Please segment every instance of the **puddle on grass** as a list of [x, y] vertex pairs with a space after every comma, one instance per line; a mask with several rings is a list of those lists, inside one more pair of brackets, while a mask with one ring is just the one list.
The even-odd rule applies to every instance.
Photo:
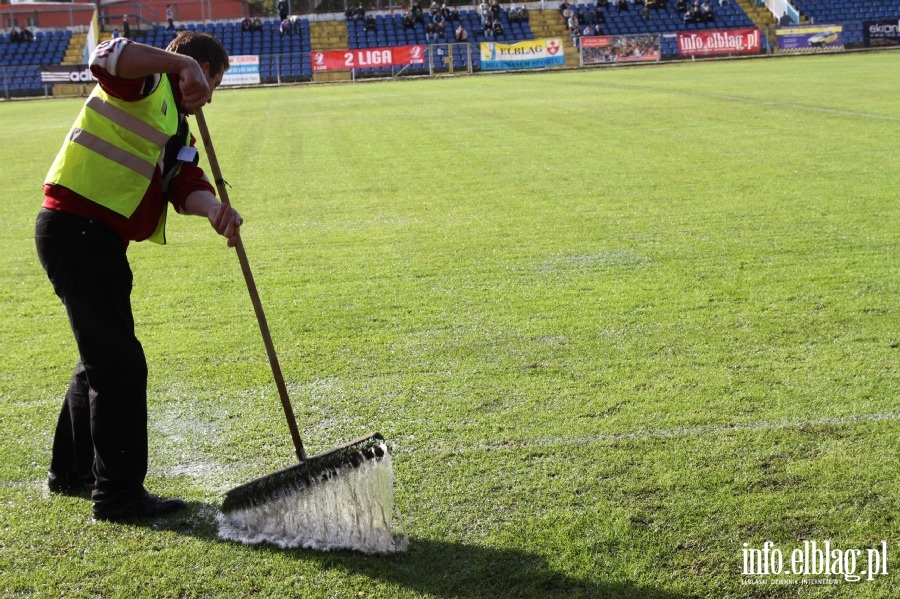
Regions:
[[[292, 460], [293, 447], [285, 425], [275, 385], [249, 388], [240, 395], [242, 404], [262, 431], [271, 433], [269, 437], [258, 440], [261, 445], [253, 455], [228, 455], [227, 440], [242, 427], [241, 418], [236, 419], [229, 406], [216, 405], [206, 399], [169, 389], [166, 393], [169, 403], [152, 405], [149, 419], [151, 460], [154, 475], [190, 478], [196, 486], [221, 492], [243, 481], [236, 479], [236, 459], [247, 470], [267, 471], [272, 467], [269, 460]], [[314, 441], [307, 449], [327, 449], [348, 441], [344, 436], [347, 430], [367, 430], [367, 422], [354, 415], [336, 415], [332, 409], [350, 400], [339, 377], [327, 377], [302, 383], [290, 382], [286, 384], [305, 441]]]
[[224, 465], [201, 461], [178, 464], [168, 468], [163, 473], [168, 476], [181, 476], [204, 479], [213, 478], [213, 475], [223, 474], [228, 470]]

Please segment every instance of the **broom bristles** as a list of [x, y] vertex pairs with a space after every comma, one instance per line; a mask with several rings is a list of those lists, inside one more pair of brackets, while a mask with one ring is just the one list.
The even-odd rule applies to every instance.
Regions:
[[390, 455], [383, 437], [375, 433], [236, 488], [228, 492], [219, 520], [219, 537], [249, 544], [267, 542], [286, 548], [337, 549], [351, 549], [369, 553], [390, 553], [406, 550], [407, 540], [394, 532], [393, 474]]
[[264, 477], [250, 481], [227, 492], [222, 508], [225, 513], [239, 509], [257, 506], [279, 498], [286, 494], [291, 495], [327, 479], [346, 467], [357, 467], [365, 461], [382, 457], [386, 450], [385, 439], [381, 434], [376, 432], [317, 455]]

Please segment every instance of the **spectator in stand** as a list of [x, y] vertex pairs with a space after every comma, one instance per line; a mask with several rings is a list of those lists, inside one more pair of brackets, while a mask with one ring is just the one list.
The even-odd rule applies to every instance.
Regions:
[[375, 16], [371, 14], [368, 14], [365, 19], [365, 32], [376, 32], [377, 29]]
[[285, 0], [278, 0], [277, 5], [277, 9], [280, 21], [282, 22], [288, 18], [288, 2]]
[[355, 12], [355, 8], [351, 6], [347, 6], [349, 7], [344, 11], [345, 18], [348, 22], [349, 21], [353, 20]]
[[165, 11], [165, 16], [167, 20], [169, 30], [175, 30], [174, 21], [174, 8], [172, 4], [167, 4]]
[[436, 38], [437, 32], [435, 25], [433, 21], [429, 21], [425, 28], [425, 33], [426, 43], [432, 43], [436, 42]]
[[686, 0], [677, 0], [676, 6], [676, 10], [680, 13], [682, 13], [687, 10], [687, 7]]
[[446, 35], [446, 22], [443, 18], [440, 13], [437, 13], [434, 18], [435, 20], [435, 24], [436, 32], [438, 36], [443, 37]]
[[493, 28], [493, 24], [489, 21], [483, 25], [483, 33], [486, 39], [494, 39]]
[[715, 16], [712, 10], [710, 3], [706, 0], [701, 4], [701, 15], [702, 21], [707, 22], [714, 21]]
[[528, 22], [528, 14], [527, 9], [524, 5], [520, 4], [513, 7], [510, 11], [508, 17], [511, 22]]
[[359, 21], [365, 21], [366, 14], [366, 10], [361, 2], [357, 6], [353, 15], [353, 19]]
[[20, 36], [21, 41], [25, 43], [32, 42], [34, 39], [34, 34], [27, 28], [22, 28]]
[[254, 32], [261, 32], [263, 29], [263, 24], [259, 17], [257, 17], [253, 19], [251, 27], [251, 31]]
[[429, 11], [430, 18], [433, 20], [436, 14], [440, 13], [440, 6], [436, 0], [433, 0], [430, 6]]
[[[577, 24], [574, 27], [570, 25], [569, 32], [572, 39], [573, 44], [575, 47], [579, 47], [580, 41], [581, 32]], [[577, 19], [577, 17], [573, 17], [573, 19]]]
[[444, 20], [445, 21], [449, 22], [451, 19], [451, 12], [449, 8], [448, 8], [446, 4], [442, 4], [440, 8], [440, 12]]
[[579, 36], [580, 32], [579, 26], [579, 22], [577, 16], [573, 13], [569, 18], [567, 25], [569, 32], [573, 35], [573, 40]]
[[18, 31], [15, 27], [12, 27], [9, 35], [10, 37], [10, 42], [13, 43], [18, 43], [21, 41], [21, 37]]
[[289, 17], [291, 23], [293, 32], [299, 35], [302, 30], [302, 17], [298, 15], [293, 15]]
[[250, 32], [252, 28], [252, 21], [249, 17], [242, 19], [241, 26], [241, 31], [244, 32]]
[[481, 18], [482, 28], [491, 22], [490, 11], [490, 7], [486, 0], [482, 0], [479, 6], [479, 14]]
[[127, 15], [123, 16], [123, 21], [122, 25], [123, 29], [123, 37], [130, 38], [131, 36], [130, 26]]
[[291, 35], [293, 27], [290, 20], [288, 18], [284, 18], [281, 22], [279, 26], [279, 32], [282, 37], [286, 35]]
[[456, 42], [461, 43], [468, 41], [468, 32], [464, 27], [461, 22], [455, 31], [455, 36]]
[[504, 32], [500, 18], [494, 20], [492, 26], [493, 34], [495, 38], [504, 34]]
[[617, 11], [619, 12], [628, 11], [629, 9], [628, 4], [626, 0], [618, 0], [617, 5]]
[[686, 10], [683, 15], [683, 23], [686, 24], [690, 24], [695, 22], [694, 16], [692, 10]]
[[415, 29], [415, 18], [413, 14], [412, 10], [408, 10], [403, 17], [402, 22], [404, 29]]
[[415, 2], [412, 7], [412, 12], [414, 19], [416, 22], [424, 24], [424, 12], [419, 2]]
[[497, 0], [492, 0], [490, 7], [491, 19], [493, 21], [500, 19], [501, 12], [501, 8]]
[[598, 4], [594, 11], [595, 15], [595, 23], [600, 24], [606, 23], [605, 16], [602, 9], [599, 4]]
[[575, 13], [571, 6], [568, 2], [564, 2], [561, 9], [560, 13], [563, 20], [564, 25], [569, 26], [569, 20], [573, 17]]
[[455, 7], [450, 7], [449, 12], [449, 19], [452, 21], [459, 21], [460, 19], [460, 14], [459, 10]]

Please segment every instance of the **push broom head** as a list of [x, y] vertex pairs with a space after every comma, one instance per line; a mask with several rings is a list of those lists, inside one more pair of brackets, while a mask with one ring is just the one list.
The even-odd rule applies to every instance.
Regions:
[[388, 448], [382, 435], [374, 433], [304, 460], [294, 465], [236, 487], [227, 493], [221, 509], [219, 537], [246, 543], [270, 542], [285, 548], [336, 549], [352, 549], [368, 553], [390, 553], [406, 550], [407, 540], [394, 534], [392, 519], [394, 514], [393, 489], [393, 473]]

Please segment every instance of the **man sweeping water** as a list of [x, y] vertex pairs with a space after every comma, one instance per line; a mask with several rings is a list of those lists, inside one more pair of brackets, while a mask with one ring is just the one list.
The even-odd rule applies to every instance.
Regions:
[[[207, 216], [214, 229], [236, 249], [255, 309], [300, 463], [230, 490], [222, 507], [220, 536], [243, 542], [271, 542], [282, 546], [321, 549], [354, 549], [370, 553], [388, 553], [406, 549], [406, 539], [393, 535], [393, 475], [385, 439], [376, 433], [308, 458], [302, 444], [240, 236], [241, 216], [231, 208], [201, 107], [209, 102], [229, 65], [227, 52], [213, 36], [185, 31], [164, 51], [120, 38], [96, 47], [89, 67], [100, 82], [86, 102], [48, 174], [44, 189], [46, 199], [37, 219], [36, 240], [39, 258], [66, 310], [80, 355], [58, 420], [47, 486], [53, 493], [80, 493], [91, 486], [94, 519], [111, 520], [158, 516], [183, 509], [184, 501], [153, 496], [142, 486], [147, 472], [147, 365], [140, 342], [136, 339], [130, 303], [132, 276], [125, 253], [129, 242], [147, 239], [164, 244], [167, 207], [170, 202], [179, 213]], [[199, 167], [186, 119], [192, 113], [196, 115], [222, 202]]]
[[113, 520], [156, 516], [181, 510], [185, 502], [152, 495], [143, 487], [148, 465], [147, 403], [147, 366], [142, 347], [135, 335], [130, 299], [132, 275], [125, 252], [130, 242], [148, 240], [164, 244], [168, 203], [180, 213], [207, 217], [215, 231], [234, 245], [243, 219], [233, 208], [216, 200], [215, 190], [199, 167], [186, 116], [209, 102], [229, 65], [229, 57], [218, 39], [204, 33], [182, 32], [163, 50], [121, 38], [98, 45], [90, 59], [90, 67], [99, 84], [88, 98], [51, 167], [44, 186], [45, 199], [37, 219], [35, 236], [39, 259], [66, 310], [80, 355], [56, 427], [47, 485], [52, 493], [80, 494], [91, 488], [94, 519]]

